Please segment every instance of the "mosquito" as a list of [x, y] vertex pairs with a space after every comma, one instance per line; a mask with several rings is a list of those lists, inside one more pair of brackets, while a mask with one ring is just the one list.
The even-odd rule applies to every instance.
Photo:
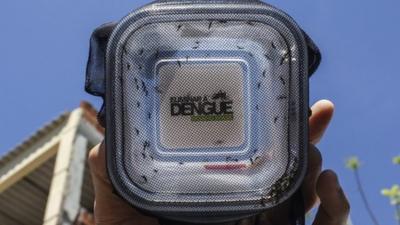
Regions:
[[286, 86], [286, 83], [283, 77], [281, 76], [280, 75], [280, 80], [284, 86], [285, 84]]
[[177, 27], [177, 31], [180, 31], [183, 26], [183, 24], [179, 24]]
[[147, 150], [146, 149], [146, 148], [150, 147], [150, 143], [147, 141], [146, 140], [143, 144], [143, 151]]
[[271, 42], [271, 47], [274, 49], [276, 49], [276, 46], [274, 42]]
[[282, 95], [277, 97], [278, 100], [282, 100], [287, 99], [287, 96]]
[[143, 178], [144, 183], [147, 183], [148, 181], [146, 176], [144, 175], [140, 176]]
[[139, 50], [139, 56], [143, 55], [144, 51], [144, 49], [143, 48]]
[[266, 58], [270, 61], [272, 61], [272, 59], [268, 54], [264, 54], [265, 58]]
[[220, 145], [224, 143], [224, 141], [222, 140], [218, 140], [214, 143], [217, 145]]
[[198, 49], [200, 46], [200, 41], [196, 41], [195, 43], [196, 45], [191, 48], [195, 49]]
[[141, 81], [142, 87], [142, 89], [145, 93], [146, 89], [146, 86], [144, 81]]
[[210, 30], [213, 24], [213, 21], [210, 21], [208, 27], [209, 31]]
[[237, 162], [240, 161], [236, 158], [232, 158], [231, 156], [227, 156], [229, 157], [226, 157], [226, 162], [235, 161], [233, 162]]
[[255, 22], [253, 21], [247, 21], [247, 24], [251, 26], [255, 26]]

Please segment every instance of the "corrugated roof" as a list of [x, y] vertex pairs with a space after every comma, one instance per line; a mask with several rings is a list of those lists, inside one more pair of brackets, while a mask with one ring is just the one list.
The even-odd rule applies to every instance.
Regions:
[[19, 144], [14, 148], [10, 150], [4, 155], [0, 158], [0, 168], [4, 166], [9, 162], [11, 161], [27, 149], [33, 145], [36, 141], [40, 139], [60, 125], [64, 123], [67, 119], [70, 113], [71, 112], [65, 112], [58, 116], [57, 118], [46, 124], [41, 128], [34, 133], [21, 143]]
[[41, 166], [19, 181], [0, 195], [0, 220], [2, 225], [42, 225], [43, 217], [46, 205], [47, 196], [49, 191], [55, 160], [55, 155]]
[[[64, 112], [56, 118], [46, 124], [41, 128], [31, 135], [25, 140], [14, 148], [10, 150], [4, 155], [0, 157], [0, 168], [6, 164], [11, 161], [23, 152], [30, 147], [40, 139], [53, 130], [62, 124], [69, 118], [70, 112]], [[102, 133], [104, 133], [104, 128], [101, 127], [97, 121], [97, 112], [95, 108], [89, 103], [85, 101], [82, 101], [79, 107], [84, 110], [83, 115], [86, 120], [96, 127], [96, 129]]]
[[[56, 156], [53, 156], [45, 162], [18, 181], [9, 188], [0, 194], [0, 225], [39, 225], [43, 223], [43, 219], [48, 195], [53, 174]], [[0, 158], [0, 168], [7, 167], [13, 167], [16, 159], [18, 161], [29, 155], [30, 151], [40, 147], [43, 142], [47, 140], [48, 136], [55, 134], [61, 130], [66, 123], [71, 113], [65, 112], [41, 128], [20, 144]], [[81, 206], [87, 209], [91, 213], [93, 210], [94, 194], [92, 182], [87, 162], [86, 162], [83, 176], [82, 191], [80, 202]], [[97, 113], [90, 103], [85, 102], [81, 102], [80, 107], [83, 111], [82, 118], [94, 126], [99, 132], [104, 133], [104, 129], [97, 123]]]
[[[39, 225], [43, 224], [43, 219], [51, 182], [53, 176], [53, 172], [56, 155], [38, 168], [9, 188], [4, 192], [0, 194], [0, 225]], [[81, 192], [80, 206], [89, 212], [93, 212], [94, 196], [94, 191], [90, 172], [88, 164], [86, 162], [83, 177]]]

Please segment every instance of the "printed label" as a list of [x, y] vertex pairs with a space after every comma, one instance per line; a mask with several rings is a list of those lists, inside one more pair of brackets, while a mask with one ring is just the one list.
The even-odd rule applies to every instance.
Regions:
[[201, 61], [199, 62], [183, 62], [178, 64], [173, 62], [162, 63], [158, 69], [160, 96], [159, 132], [161, 145], [167, 149], [184, 148], [206, 148], [237, 147], [243, 144], [245, 137], [244, 122], [244, 91], [245, 69], [243, 63], [235, 62], [227, 62]]

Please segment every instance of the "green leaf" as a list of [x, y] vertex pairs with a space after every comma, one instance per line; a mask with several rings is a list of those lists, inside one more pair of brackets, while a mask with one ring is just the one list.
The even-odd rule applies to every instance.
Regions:
[[354, 156], [349, 158], [346, 161], [346, 167], [352, 170], [357, 170], [360, 166], [361, 164], [358, 158], [359, 157]]
[[381, 190], [381, 194], [386, 197], [388, 197], [392, 205], [400, 205], [400, 186], [396, 184], [397, 185], [394, 185], [390, 188], [383, 189]]
[[400, 165], [400, 155], [393, 158], [393, 163], [397, 165]]

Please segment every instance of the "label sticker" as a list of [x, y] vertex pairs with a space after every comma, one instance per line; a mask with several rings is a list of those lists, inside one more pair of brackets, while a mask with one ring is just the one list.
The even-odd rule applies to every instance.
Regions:
[[169, 150], [187, 148], [206, 148], [237, 147], [243, 144], [245, 138], [244, 117], [244, 85], [246, 68], [244, 63], [240, 61], [206, 61], [194, 61], [180, 62], [172, 61], [163, 62], [158, 64], [157, 73], [159, 81], [160, 94], [159, 133], [161, 145]]

